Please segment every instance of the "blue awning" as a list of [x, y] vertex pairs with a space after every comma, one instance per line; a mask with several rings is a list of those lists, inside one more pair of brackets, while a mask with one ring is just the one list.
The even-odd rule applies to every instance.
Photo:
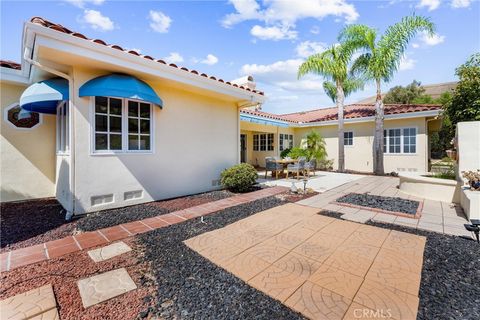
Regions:
[[163, 102], [149, 85], [143, 81], [135, 77], [123, 74], [111, 74], [109, 75], [101, 76], [88, 81], [79, 88], [79, 97], [92, 96], [101, 96], [125, 98], [134, 99], [149, 102], [157, 105], [163, 108]]
[[265, 118], [259, 116], [255, 116], [247, 114], [240, 114], [240, 120], [242, 121], [260, 124], [265, 125], [270, 125], [280, 127], [289, 127], [289, 123], [287, 122], [273, 119]]
[[25, 110], [41, 113], [56, 114], [56, 109], [59, 102], [69, 99], [69, 91], [68, 80], [61, 78], [55, 78], [38, 82], [31, 85], [24, 91], [20, 98], [20, 107]]

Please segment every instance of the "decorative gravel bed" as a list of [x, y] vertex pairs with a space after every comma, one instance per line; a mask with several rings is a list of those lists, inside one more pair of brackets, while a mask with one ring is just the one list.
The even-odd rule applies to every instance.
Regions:
[[84, 216], [69, 222], [65, 222], [65, 212], [60, 204], [54, 199], [47, 199], [10, 203], [2, 203], [0, 212], [1, 226], [0, 238], [1, 252], [22, 248], [72, 235], [76, 230], [85, 231], [90, 231], [119, 224], [175, 211], [217, 200], [227, 198], [235, 194], [227, 191], [214, 191], [211, 192], [167, 200], [153, 202], [127, 207], [102, 211]]
[[76, 221], [66, 222], [62, 206], [54, 199], [42, 199], [27, 201], [2, 203], [0, 207], [0, 217], [1, 221], [0, 228], [0, 244], [2, 252], [9, 250], [32, 245], [68, 236], [72, 234], [75, 228]]
[[409, 200], [396, 197], [388, 197], [366, 194], [368, 193], [363, 194], [351, 193], [337, 199], [336, 202], [345, 203], [353, 205], [374, 208], [388, 211], [405, 213], [415, 215], [419, 206], [419, 202], [417, 201]]
[[474, 241], [463, 238], [388, 224], [369, 221], [367, 224], [375, 226], [419, 235], [427, 237], [419, 296], [420, 302], [417, 320], [448, 319], [476, 320], [480, 318], [480, 245]]
[[195, 206], [209, 202], [224, 199], [233, 196], [234, 194], [228, 191], [221, 190], [223, 191], [216, 191], [178, 198], [170, 200], [153, 202], [126, 207], [102, 211], [90, 214], [78, 221], [76, 228], [82, 232], [91, 231], [137, 220], [141, 220], [147, 218]]
[[[151, 274], [149, 264], [138, 258], [138, 250], [133, 238], [124, 241], [135, 250], [96, 264], [88, 255], [86, 251], [77, 252], [72, 254], [36, 264], [26, 266], [0, 274], [0, 300], [34, 289], [47, 284], [52, 284], [59, 309], [60, 320], [82, 320], [99, 319], [106, 320], [135, 319], [139, 313], [153, 303], [156, 290], [155, 283]], [[129, 274], [138, 286], [138, 288], [115, 298], [90, 307], [86, 309], [83, 307], [77, 284], [78, 280], [86, 278], [96, 274], [105, 272], [122, 267], [126, 268]]]
[[145, 318], [150, 317], [164, 319], [303, 319], [301, 315], [293, 311], [279, 302], [263, 294], [229, 273], [218, 267], [184, 245], [182, 241], [211, 230], [217, 229], [256, 213], [286, 203], [275, 197], [271, 197], [230, 208], [205, 217], [205, 224], [197, 219], [150, 232], [139, 236], [139, 241], [145, 249], [144, 255], [145, 259], [152, 266], [154, 275], [158, 285], [156, 305], [140, 313], [140, 317]]

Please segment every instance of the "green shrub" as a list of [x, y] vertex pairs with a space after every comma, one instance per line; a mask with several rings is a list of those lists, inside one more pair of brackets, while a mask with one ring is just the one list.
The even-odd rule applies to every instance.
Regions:
[[328, 171], [333, 170], [333, 159], [320, 159], [322, 160], [317, 160], [317, 169], [322, 170]]
[[252, 187], [256, 182], [258, 175], [256, 169], [251, 165], [246, 163], [242, 163], [231, 167], [224, 170], [221, 174], [221, 184], [227, 189], [234, 192], [245, 192], [250, 191]]
[[307, 151], [308, 150], [298, 147], [293, 147], [288, 154], [288, 158], [289, 157], [293, 159], [297, 159], [302, 156], [306, 157], [308, 156]]
[[280, 154], [281, 158], [284, 158], [288, 156], [291, 150], [291, 148], [287, 148], [283, 150], [283, 152], [282, 150]]

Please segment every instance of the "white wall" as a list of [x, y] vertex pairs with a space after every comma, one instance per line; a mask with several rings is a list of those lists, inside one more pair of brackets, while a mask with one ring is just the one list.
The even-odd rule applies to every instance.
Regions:
[[[413, 119], [390, 120], [385, 120], [384, 125], [385, 129], [395, 128], [414, 127], [417, 129], [417, 150], [416, 154], [384, 154], [384, 168], [386, 173], [394, 171], [399, 172], [407, 171], [412, 172], [423, 172], [428, 171], [428, 148], [427, 143], [428, 139], [425, 118], [411, 118]], [[369, 122], [353, 123], [345, 123], [344, 131], [353, 131], [354, 135], [354, 146], [345, 146], [345, 166], [347, 170], [363, 172], [373, 172], [373, 145], [374, 121]], [[308, 127], [295, 129], [295, 140], [297, 145], [311, 130], [319, 131], [326, 143], [327, 159], [334, 159], [334, 169], [338, 168], [338, 129], [337, 125], [327, 125], [329, 126]]]
[[[233, 102], [227, 102], [210, 97], [156, 84], [151, 84], [164, 103], [164, 109], [154, 107], [154, 152], [150, 154], [126, 154], [106, 155], [92, 154], [90, 118], [93, 106], [90, 98], [74, 97], [75, 111], [75, 190], [76, 194], [75, 213], [81, 213], [186, 195], [202, 192], [218, 188], [217, 184], [221, 170], [237, 163], [239, 146], [238, 110]], [[76, 91], [85, 82], [98, 75], [90, 70], [74, 69]], [[90, 197], [113, 194], [113, 203], [92, 207]], [[143, 199], [124, 201], [124, 192], [143, 190]]]
[[1, 130], [0, 149], [1, 153], [0, 164], [1, 193], [0, 198], [1, 202], [50, 197], [55, 196], [55, 116], [49, 115], [42, 115], [42, 123], [31, 129], [22, 129], [12, 126], [5, 117], [5, 110], [14, 103], [18, 103], [20, 97], [26, 87], [2, 82], [0, 86], [1, 115], [0, 126]]

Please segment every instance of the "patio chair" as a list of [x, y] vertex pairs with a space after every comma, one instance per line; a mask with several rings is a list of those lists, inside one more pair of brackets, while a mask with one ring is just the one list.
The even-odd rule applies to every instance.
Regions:
[[298, 160], [298, 162], [294, 164], [289, 164], [287, 167], [287, 175], [286, 177], [287, 179], [290, 172], [296, 173], [297, 177], [298, 180], [301, 172], [303, 175], [305, 170], [305, 166], [306, 158], [304, 157], [299, 157]]
[[278, 172], [281, 171], [279, 172], [283, 171], [283, 165], [279, 163], [275, 162], [275, 158], [273, 157], [266, 157], [265, 160], [266, 165], [265, 172], [265, 179], [267, 179], [268, 170], [272, 172], [272, 178], [274, 173], [275, 173], [275, 178], [278, 179]]
[[313, 158], [305, 164], [305, 171], [308, 178], [310, 176], [310, 172], [313, 172], [314, 177], [315, 175], [315, 174], [317, 163], [316, 159]]

